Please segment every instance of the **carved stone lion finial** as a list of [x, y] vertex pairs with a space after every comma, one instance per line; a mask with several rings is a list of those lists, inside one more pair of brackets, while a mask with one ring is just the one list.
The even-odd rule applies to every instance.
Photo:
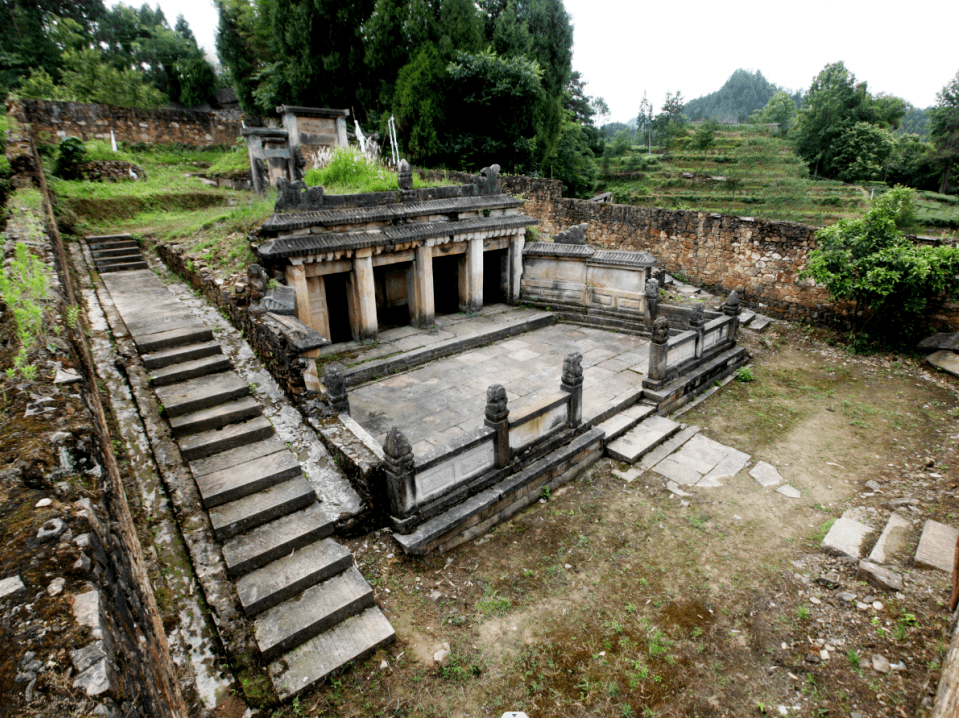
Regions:
[[652, 342], [659, 344], [663, 344], [667, 342], [669, 338], [669, 321], [664, 317], [659, 317], [653, 322], [652, 337]]

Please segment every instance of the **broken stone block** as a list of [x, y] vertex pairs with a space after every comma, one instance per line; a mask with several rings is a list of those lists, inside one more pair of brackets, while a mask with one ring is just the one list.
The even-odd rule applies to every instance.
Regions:
[[903, 581], [901, 575], [891, 570], [868, 561], [863, 560], [859, 562], [858, 576], [865, 579], [874, 586], [888, 590], [903, 591]]
[[25, 587], [19, 576], [13, 576], [4, 579], [0, 579], [0, 599], [15, 595], [25, 591]]
[[840, 517], [833, 525], [822, 541], [821, 548], [824, 552], [852, 559], [859, 559], [864, 537], [874, 529], [850, 518]]
[[955, 551], [959, 530], [930, 519], [926, 520], [915, 557], [915, 564], [920, 567], [937, 569], [949, 572], [953, 570]]
[[779, 493], [789, 498], [797, 499], [801, 497], [801, 492], [797, 489], [787, 484], [777, 489], [777, 493]]
[[108, 664], [105, 658], [95, 663], [79, 675], [73, 683], [74, 687], [81, 688], [90, 696], [97, 696], [112, 690], [114, 678], [113, 673]]
[[951, 351], [943, 350], [934, 353], [927, 357], [927, 362], [939, 369], [955, 376], [959, 376], [959, 355]]
[[902, 546], [905, 534], [910, 527], [910, 523], [894, 512], [889, 518], [881, 534], [869, 556], [869, 561], [878, 564], [886, 563], [890, 556]]
[[784, 480], [775, 467], [768, 463], [760, 460], [750, 471], [749, 475], [755, 479], [761, 486], [766, 487], [775, 485], [780, 483]]

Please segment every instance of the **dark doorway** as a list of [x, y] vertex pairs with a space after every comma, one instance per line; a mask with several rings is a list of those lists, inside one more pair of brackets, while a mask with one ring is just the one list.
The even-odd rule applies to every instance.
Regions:
[[353, 337], [349, 317], [349, 307], [347, 297], [347, 279], [348, 273], [325, 274], [324, 280], [331, 342], [335, 343], [351, 341]]
[[507, 288], [508, 276], [507, 270], [508, 264], [508, 249], [483, 251], [483, 305], [489, 305], [506, 302], [508, 294]]
[[398, 263], [374, 267], [374, 282], [376, 302], [377, 320], [379, 331], [409, 325], [410, 321], [410, 315], [407, 291], [408, 283], [408, 274], [411, 270], [412, 262], [400, 262]]
[[459, 263], [462, 255], [433, 256], [432, 265], [434, 296], [434, 310], [436, 315], [447, 314], [459, 313]]

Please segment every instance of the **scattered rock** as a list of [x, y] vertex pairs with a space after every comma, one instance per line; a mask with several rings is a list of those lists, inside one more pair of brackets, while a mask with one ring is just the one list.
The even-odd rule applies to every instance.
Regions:
[[861, 554], [862, 545], [865, 538], [873, 529], [853, 519], [844, 516], [836, 520], [822, 541], [821, 548], [824, 552], [857, 560]]
[[79, 675], [73, 683], [74, 687], [81, 688], [90, 696], [96, 696], [111, 691], [113, 686], [113, 676], [106, 659], [101, 659]]
[[875, 654], [872, 658], [872, 665], [874, 670], [881, 673], [889, 673], [891, 669], [889, 661], [881, 655]]
[[56, 596], [63, 592], [65, 584], [65, 579], [61, 577], [57, 577], [50, 582], [47, 587], [47, 593], [51, 596]]
[[837, 595], [842, 600], [848, 602], [856, 599], [856, 594], [849, 592], [842, 592]]
[[37, 539], [42, 541], [57, 538], [66, 531], [66, 524], [62, 519], [54, 518], [45, 522], [41, 527], [37, 534]]
[[52, 505], [52, 500], [48, 498], [44, 498], [39, 501], [35, 506], [35, 508], [43, 508], [48, 507]]
[[876, 480], [870, 480], [865, 482], [865, 487], [873, 492], [877, 492], [881, 491], [881, 486]]
[[433, 655], [433, 660], [436, 665], [442, 667], [447, 667], [450, 663], [450, 647], [448, 642], [444, 642], [441, 649], [437, 650]]
[[442, 594], [438, 591], [437, 590], [433, 590], [430, 594], [430, 599], [434, 601], [438, 601], [442, 598]]
[[53, 384], [69, 384], [81, 381], [82, 377], [77, 373], [70, 370], [58, 369], [53, 380]]
[[895, 499], [883, 503], [882, 506], [889, 509], [893, 509], [904, 506], [917, 506], [919, 502], [917, 499], [910, 497], [903, 497]]
[[777, 489], [777, 493], [779, 493], [785, 496], [790, 498], [797, 499], [801, 497], [801, 492], [797, 489], [787, 484]]
[[13, 576], [4, 579], [0, 579], [0, 599], [2, 599], [25, 591], [25, 587], [19, 576]]
[[755, 479], [758, 483], [764, 487], [772, 486], [780, 483], [784, 480], [775, 467], [768, 463], [760, 460], [749, 472], [749, 475]]
[[873, 585], [885, 589], [899, 591], [903, 591], [903, 585], [902, 576], [893, 571], [868, 561], [860, 561], [857, 576], [863, 577]]

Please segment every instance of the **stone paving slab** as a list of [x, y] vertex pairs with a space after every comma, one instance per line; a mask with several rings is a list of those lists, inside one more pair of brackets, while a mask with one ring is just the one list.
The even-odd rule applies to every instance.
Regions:
[[853, 519], [844, 516], [837, 519], [824, 538], [821, 544], [821, 549], [827, 553], [859, 560], [863, 543], [868, 533], [872, 532], [872, 528]]
[[351, 566], [344, 572], [324, 582], [308, 588], [294, 599], [283, 602], [259, 615], [255, 621], [255, 634], [258, 645], [265, 660], [272, 661], [282, 653], [332, 627], [350, 616], [374, 605], [373, 590], [355, 567]]
[[395, 631], [378, 608], [370, 608], [357, 615], [349, 618], [334, 628], [311, 639], [294, 649], [280, 660], [270, 665], [269, 671], [275, 688], [282, 699], [287, 699], [323, 681], [333, 672], [347, 663], [360, 660], [373, 652], [378, 648], [395, 640]]
[[771, 319], [765, 316], [758, 314], [757, 313], [748, 326], [748, 329], [757, 332], [763, 332], [768, 327], [771, 322]]
[[797, 499], [801, 497], [801, 491], [792, 486], [787, 484], [778, 488], [776, 492], [789, 498]]
[[954, 557], [959, 530], [931, 519], [925, 522], [917, 551], [915, 557], [915, 565], [920, 567], [937, 569], [951, 573], [954, 565]]
[[955, 376], [959, 376], [959, 354], [946, 350], [942, 350], [934, 353], [927, 357], [927, 362], [940, 369]]
[[691, 432], [684, 442], [651, 468], [657, 473], [681, 485], [705, 488], [714, 488], [722, 486], [721, 480], [734, 476], [748, 463], [750, 457], [744, 453], [715, 441], [699, 433], [697, 428], [696, 432]]
[[294, 552], [240, 578], [236, 584], [238, 595], [247, 615], [252, 617], [298, 594], [310, 586], [332, 577], [353, 565], [352, 554], [345, 547], [328, 538]]
[[766, 487], [777, 485], [783, 482], [783, 478], [775, 467], [764, 461], [760, 461], [750, 470], [749, 475], [757, 481], [761, 486]]
[[677, 450], [700, 431], [700, 428], [696, 426], [688, 426], [649, 453], [644, 456], [638, 466], [643, 471], [647, 471]]
[[877, 564], [884, 564], [895, 554], [899, 552], [904, 544], [905, 535], [911, 526], [910, 522], [893, 511], [889, 517], [885, 526], [868, 558], [870, 562]]

